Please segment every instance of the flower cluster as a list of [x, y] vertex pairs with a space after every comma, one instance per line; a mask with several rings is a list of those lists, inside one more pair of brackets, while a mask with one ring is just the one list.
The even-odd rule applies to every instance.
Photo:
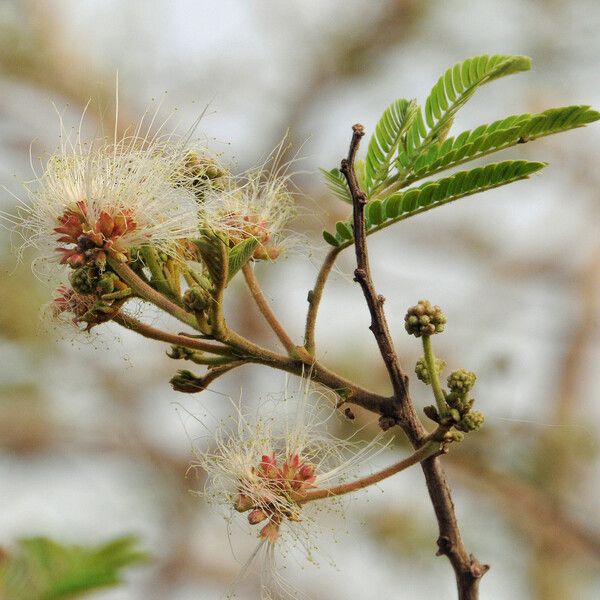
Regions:
[[60, 262], [75, 267], [92, 264], [104, 269], [107, 252], [124, 260], [132, 248], [144, 245], [152, 245], [170, 254], [179, 240], [195, 236], [197, 229], [197, 202], [193, 191], [184, 186], [175, 186], [172, 179], [174, 173], [185, 157], [187, 140], [175, 141], [169, 135], [166, 140], [135, 137], [113, 142], [97, 141], [88, 146], [64, 142], [59, 153], [50, 158], [42, 175], [28, 185], [29, 199], [21, 205], [16, 223], [27, 244], [44, 250], [54, 250]]
[[300, 505], [294, 500], [300, 498], [316, 481], [314, 465], [308, 462], [304, 462], [297, 453], [284, 459], [282, 466], [278, 466], [278, 458], [275, 452], [270, 455], [263, 455], [259, 464], [251, 469], [247, 476], [240, 479], [238, 493], [234, 502], [235, 511], [242, 512], [250, 511], [248, 515], [248, 521], [252, 526], [268, 519], [269, 521], [260, 531], [259, 537], [273, 543], [278, 538], [282, 517], [295, 522], [300, 520]]
[[409, 308], [405, 317], [405, 330], [416, 337], [427, 336], [443, 332], [446, 324], [446, 318], [438, 305], [432, 306], [428, 300], [419, 300], [418, 304]]
[[[341, 439], [327, 432], [332, 427], [336, 412], [333, 404], [316, 392], [308, 382], [304, 382], [301, 389], [295, 394], [286, 393], [284, 399], [263, 403], [258, 412], [252, 412], [253, 418], [246, 414], [236, 404], [235, 415], [215, 427], [207, 426], [211, 430], [209, 446], [196, 452], [197, 465], [205, 471], [207, 477], [203, 495], [216, 507], [224, 509], [228, 519], [237, 512], [246, 514], [246, 522], [252, 526], [262, 524], [257, 533], [266, 558], [273, 557], [272, 548], [285, 551], [289, 544], [302, 549], [309, 560], [313, 560], [313, 538], [320, 531], [315, 517], [318, 511], [326, 509], [339, 513], [343, 506], [339, 498], [332, 497], [306, 502], [307, 494], [347, 481], [364, 461], [373, 457], [386, 447], [381, 442], [381, 434], [366, 445], [351, 439]], [[264, 567], [261, 571], [263, 577], [273, 575]]]
[[206, 226], [225, 234], [232, 247], [249, 238], [254, 238], [258, 243], [253, 255], [254, 260], [274, 260], [281, 254], [286, 224], [294, 214], [294, 196], [289, 190], [288, 176], [266, 175], [262, 170], [255, 170], [238, 177], [231, 177], [227, 183], [225, 189], [214, 189], [205, 194], [201, 214]]
[[[289, 176], [279, 171], [269, 174], [262, 168], [236, 177], [220, 164], [216, 157], [204, 149], [194, 149], [191, 139], [193, 130], [186, 135], [162, 134], [165, 123], [150, 131], [156, 117], [155, 113], [147, 132], [143, 132], [144, 118], [131, 135], [111, 140], [102, 138], [86, 143], [81, 140], [80, 131], [70, 132], [61, 124], [61, 141], [58, 151], [50, 157], [34, 180], [26, 184], [27, 197], [21, 200], [15, 214], [1, 213], [0, 217], [23, 241], [20, 251], [34, 246], [41, 254], [34, 263], [36, 270], [54, 275], [57, 264], [69, 267], [70, 288], [61, 287], [52, 311], [55, 316], [72, 315], [75, 322], [102, 322], [122, 304], [121, 298], [129, 293], [114, 272], [116, 261], [125, 263], [159, 292], [198, 315], [208, 302], [199, 308], [199, 293], [211, 289], [210, 269], [195, 244], [205, 231], [213, 232], [232, 248], [246, 241], [243, 260], [275, 259], [282, 253], [283, 229], [293, 211], [293, 197], [289, 190]], [[194, 270], [195, 280], [206, 283], [205, 289], [191, 283], [190, 270]], [[105, 297], [114, 293], [123, 294], [119, 298]]]

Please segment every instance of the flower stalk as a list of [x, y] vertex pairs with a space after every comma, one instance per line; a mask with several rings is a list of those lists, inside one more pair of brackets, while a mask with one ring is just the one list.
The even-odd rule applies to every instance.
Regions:
[[428, 373], [434, 396], [440, 417], [446, 417], [448, 414], [448, 409], [444, 393], [439, 380], [438, 369], [436, 363], [436, 359], [432, 347], [431, 336], [427, 335], [422, 335], [422, 344], [424, 353], [424, 357]]
[[317, 489], [310, 489], [302, 494], [297, 494], [292, 497], [297, 503], [302, 504], [316, 500], [340, 496], [360, 490], [378, 483], [402, 471], [431, 457], [442, 454], [446, 451], [441, 445], [439, 441], [426, 442], [426, 443], [408, 457], [383, 469], [364, 477], [352, 481], [327, 488]]

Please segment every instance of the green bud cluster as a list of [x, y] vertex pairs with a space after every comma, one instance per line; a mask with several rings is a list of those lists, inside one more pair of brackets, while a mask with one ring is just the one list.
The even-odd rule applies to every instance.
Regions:
[[87, 295], [96, 294], [100, 296], [112, 293], [117, 289], [117, 285], [120, 280], [116, 274], [110, 271], [105, 271], [101, 272], [95, 267], [85, 266], [71, 271], [69, 278], [72, 288], [80, 294]]
[[187, 289], [183, 296], [183, 303], [185, 308], [191, 311], [202, 311], [208, 308], [212, 301], [212, 296], [207, 290], [198, 285], [197, 285]]
[[110, 271], [107, 271], [101, 274], [97, 281], [96, 290], [100, 295], [105, 294], [113, 293], [115, 291], [116, 285], [120, 280], [118, 276], [114, 273]]
[[479, 429], [482, 425], [484, 421], [484, 416], [481, 412], [477, 411], [470, 411], [462, 417], [462, 419], [457, 423], [455, 427], [460, 430], [466, 432], [475, 431]]
[[[481, 412], [472, 410], [475, 400], [469, 397], [469, 393], [472, 389], [476, 381], [476, 374], [461, 368], [450, 374], [447, 379], [448, 391], [444, 391], [445, 400], [448, 409], [446, 416], [442, 417], [435, 405], [427, 406], [423, 409], [426, 416], [438, 424], [451, 425], [459, 432], [467, 432], [478, 430], [484, 422], [484, 417]], [[422, 359], [417, 364], [416, 372], [419, 378], [424, 381], [423, 375], [429, 375]]]
[[475, 383], [476, 379], [476, 375], [472, 372], [463, 369], [459, 369], [451, 373], [447, 379], [447, 383], [450, 391], [446, 396], [446, 402], [451, 408], [455, 409], [462, 415], [468, 413], [472, 407], [474, 400], [469, 398], [468, 395]]
[[447, 384], [451, 392], [455, 392], [458, 394], [466, 394], [473, 388], [477, 378], [475, 373], [462, 369], [458, 369], [450, 374], [447, 379]]
[[72, 288], [80, 294], [89, 295], [95, 292], [98, 279], [98, 274], [97, 269], [86, 266], [85, 267], [77, 268], [71, 271], [69, 278]]
[[457, 429], [452, 429], [444, 434], [444, 441], [450, 442], [454, 442], [458, 443], [463, 441], [464, 439], [464, 433], [461, 432], [456, 430]]
[[227, 171], [220, 166], [217, 162], [208, 157], [201, 157], [196, 152], [190, 151], [185, 158], [183, 163], [175, 172], [173, 178], [173, 182], [176, 187], [191, 187], [196, 193], [198, 200], [203, 200], [204, 195], [207, 190], [212, 187], [219, 189], [223, 188], [224, 184], [222, 179], [227, 175]]
[[[431, 385], [431, 379], [424, 356], [417, 361], [415, 368], [415, 372], [418, 379], [427, 385]], [[445, 361], [436, 358], [435, 363], [435, 368], [438, 376], [441, 374], [446, 365]]]
[[417, 337], [428, 336], [444, 331], [446, 319], [439, 306], [432, 306], [428, 300], [419, 300], [418, 304], [409, 308], [405, 317], [405, 328], [408, 333]]
[[474, 402], [474, 399], [469, 399], [466, 395], [461, 395], [451, 392], [450, 394], [446, 394], [446, 402], [451, 409], [456, 409], [460, 414], [464, 414], [470, 410]]

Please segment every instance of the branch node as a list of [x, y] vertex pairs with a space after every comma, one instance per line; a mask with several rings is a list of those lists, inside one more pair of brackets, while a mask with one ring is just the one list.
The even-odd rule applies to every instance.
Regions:
[[470, 554], [469, 559], [470, 557], [470, 572], [471, 576], [475, 579], [479, 579], [490, 569], [490, 565], [481, 563], [475, 558], [473, 554]]
[[382, 415], [379, 419], [379, 425], [382, 430], [386, 431], [398, 424], [397, 418], [385, 415]]
[[363, 137], [365, 134], [365, 130], [363, 125], [359, 123], [357, 123], [352, 126], [352, 130], [355, 135], [359, 137]]
[[452, 542], [449, 537], [445, 536], [440, 536], [437, 541], [438, 549], [435, 556], [442, 556], [444, 555], [449, 556], [453, 550], [453, 546]]

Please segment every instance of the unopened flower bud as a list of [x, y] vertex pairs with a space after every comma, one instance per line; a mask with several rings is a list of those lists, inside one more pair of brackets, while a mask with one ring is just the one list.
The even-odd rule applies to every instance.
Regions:
[[277, 460], [274, 454], [271, 456], [267, 455], [263, 455], [260, 464], [260, 468], [264, 477], [276, 479], [279, 475], [279, 470], [277, 466]]
[[438, 305], [432, 306], [428, 300], [420, 300], [416, 305], [408, 309], [405, 319], [405, 328], [408, 333], [417, 337], [432, 335], [443, 331], [446, 323], [446, 318]]
[[425, 406], [423, 410], [424, 414], [430, 419], [437, 423], [441, 422], [440, 421], [440, 417], [436, 407], [437, 406], [431, 405], [427, 406]]
[[105, 271], [99, 278], [97, 282], [96, 291], [100, 294], [108, 294], [114, 292], [119, 283], [122, 283], [119, 278], [115, 273], [109, 271]]
[[245, 512], [249, 510], [253, 507], [253, 503], [252, 499], [243, 493], [239, 493], [235, 498], [233, 506], [237, 512]]
[[268, 540], [272, 545], [276, 541], [279, 536], [279, 523], [275, 522], [272, 519], [268, 524], [264, 526], [260, 532], [259, 538]]
[[449, 410], [449, 414], [451, 417], [455, 422], [459, 422], [461, 419], [461, 414], [458, 409], [452, 408]]
[[256, 509], [251, 511], [248, 515], [248, 522], [252, 525], [258, 524], [268, 518], [269, 515], [261, 509]]
[[169, 351], [166, 352], [167, 356], [170, 358], [177, 360], [183, 359], [184, 360], [188, 360], [189, 358], [194, 352], [193, 350], [177, 345], [172, 345]]
[[197, 393], [205, 389], [204, 378], [196, 376], [188, 370], [179, 370], [175, 376], [170, 381], [171, 384], [174, 390], [186, 393]]
[[301, 480], [305, 481], [307, 480], [314, 479], [315, 473], [315, 466], [311, 464], [306, 464], [301, 467], [299, 472], [299, 476]]
[[193, 286], [186, 291], [183, 296], [183, 303], [186, 308], [191, 311], [202, 311], [209, 307], [212, 300], [210, 293], [201, 286]]

